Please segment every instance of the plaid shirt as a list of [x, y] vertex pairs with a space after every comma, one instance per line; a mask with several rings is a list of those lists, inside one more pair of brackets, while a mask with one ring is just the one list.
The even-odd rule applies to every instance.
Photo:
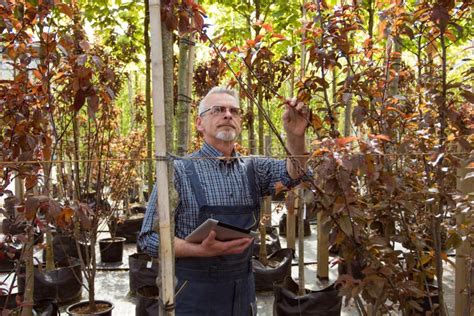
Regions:
[[[214, 159], [199, 159], [209, 157], [220, 157], [224, 155], [206, 142], [201, 149], [188, 157], [196, 159], [195, 168], [204, 191], [209, 205], [239, 205], [252, 203], [248, 182], [246, 168], [242, 158], [228, 160]], [[174, 183], [179, 196], [179, 201], [174, 214], [175, 218], [175, 236], [183, 239], [193, 231], [198, 225], [199, 208], [191, 188], [191, 184], [182, 161], [178, 160], [174, 162]], [[296, 185], [298, 181], [292, 180], [286, 171], [286, 161], [267, 158], [260, 158], [256, 157], [254, 163], [256, 183], [259, 196], [274, 195], [275, 183], [279, 182], [288, 187]], [[145, 216], [138, 240], [139, 245], [143, 251], [154, 257], [158, 257], [159, 234], [153, 231], [153, 223], [156, 212], [157, 189], [156, 184], [149, 199]], [[239, 154], [234, 152], [232, 157], [239, 157]]]

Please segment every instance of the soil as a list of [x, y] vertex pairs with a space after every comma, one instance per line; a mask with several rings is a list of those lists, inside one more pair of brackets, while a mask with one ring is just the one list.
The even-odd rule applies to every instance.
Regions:
[[[86, 305], [82, 305], [75, 308], [70, 311], [79, 314], [91, 314], [90, 309], [89, 311], [89, 306], [88, 304]], [[96, 311], [93, 313], [99, 313], [107, 310], [111, 308], [110, 304], [104, 303], [96, 303]]]

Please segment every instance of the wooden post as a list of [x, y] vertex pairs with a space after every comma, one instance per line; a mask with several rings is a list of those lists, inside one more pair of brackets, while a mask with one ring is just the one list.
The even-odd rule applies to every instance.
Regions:
[[287, 199], [286, 203], [287, 211], [286, 232], [287, 244], [287, 248], [289, 248], [295, 250], [295, 225], [295, 203], [296, 195], [294, 191], [290, 190], [287, 195]]
[[[159, 250], [160, 268], [157, 280], [157, 285], [160, 290], [159, 296], [162, 303], [159, 308], [159, 315], [174, 315], [174, 309], [167, 310], [165, 306], [174, 306], [174, 263], [173, 240], [170, 219], [169, 185], [168, 180], [168, 165], [166, 160], [159, 158], [156, 162], [156, 175], [158, 191], [157, 198], [157, 207], [159, 226], [160, 243]], [[152, 91], [153, 109], [153, 115], [155, 130], [155, 148], [157, 157], [163, 157], [167, 155], [166, 138], [166, 130], [164, 100], [163, 52], [162, 41], [161, 18], [161, 10], [160, 0], [150, 0], [150, 17], [151, 51], [152, 81], [153, 87]]]
[[[473, 307], [471, 302], [472, 298], [473, 284], [474, 280], [472, 280], [472, 260], [474, 260], [474, 250], [471, 246], [469, 238], [466, 238], [456, 250], [455, 275], [455, 316], [464, 316], [471, 315], [470, 311]], [[466, 195], [470, 194], [469, 200], [473, 200], [474, 188], [474, 179], [473, 177], [463, 180], [468, 172], [473, 170], [465, 167], [458, 169], [458, 176], [457, 187], [462, 193]], [[459, 228], [465, 221], [465, 214], [459, 214], [456, 218], [456, 222]]]
[[297, 210], [298, 218], [298, 277], [299, 291], [299, 295], [305, 295], [305, 287], [304, 264], [304, 215], [306, 203], [304, 203], [304, 189], [298, 187], [297, 192], [297, 197], [295, 201], [295, 206]]
[[328, 219], [326, 215], [325, 217], [321, 211], [317, 215], [317, 278], [327, 280], [329, 277], [329, 251], [328, 240], [329, 234], [328, 223]]
[[[18, 199], [23, 200], [24, 200], [25, 189], [24, 186], [24, 180], [17, 176], [16, 176], [14, 182], [14, 194]], [[17, 175], [17, 173], [15, 174]]]

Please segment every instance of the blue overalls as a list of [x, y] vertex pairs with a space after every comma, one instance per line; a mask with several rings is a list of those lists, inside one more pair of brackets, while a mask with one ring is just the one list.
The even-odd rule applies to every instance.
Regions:
[[[176, 276], [178, 280], [176, 288], [176, 315], [211, 316], [241, 316], [256, 315], [255, 287], [251, 261], [252, 251], [252, 246], [249, 246], [243, 253], [223, 256], [205, 258], [195, 257], [176, 259]], [[258, 222], [258, 198], [255, 181], [253, 160], [249, 158], [246, 162], [249, 191], [252, 196], [252, 204], [233, 206], [226, 205], [212, 206], [208, 205], [204, 191], [198, 177], [193, 161], [189, 160], [184, 162], [187, 174], [189, 178], [193, 192], [199, 207], [199, 224], [211, 218], [240, 227], [254, 230]]]

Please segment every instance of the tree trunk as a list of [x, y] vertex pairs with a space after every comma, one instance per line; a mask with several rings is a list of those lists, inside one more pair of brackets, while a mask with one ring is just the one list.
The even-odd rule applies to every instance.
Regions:
[[189, 125], [189, 105], [191, 100], [188, 89], [188, 85], [189, 53], [189, 34], [180, 39], [179, 44], [178, 86], [178, 94], [176, 114], [176, 152], [178, 156], [182, 156], [188, 151]]
[[152, 146], [152, 119], [151, 96], [151, 69], [150, 46], [149, 26], [150, 22], [149, 0], [144, 0], [145, 4], [144, 34], [145, 52], [145, 57], [146, 74], [145, 81], [145, 96], [146, 118], [147, 132], [146, 130], [147, 148], [147, 178], [148, 196], [150, 196], [152, 191], [154, 179], [153, 175]]
[[24, 306], [21, 311], [21, 316], [32, 316], [33, 312], [32, 310], [34, 302], [34, 264], [33, 260], [34, 238], [33, 227], [28, 227], [28, 237], [27, 241], [25, 245], [24, 259], [25, 265], [25, 290], [23, 302]]
[[46, 246], [45, 251], [46, 255], [45, 266], [46, 271], [51, 271], [55, 269], [54, 259], [53, 244], [53, 238], [51, 230], [47, 227], [46, 236]]
[[248, 111], [247, 109], [248, 137], [248, 148], [251, 154], [256, 154], [255, 130], [254, 123], [254, 111], [252, 99], [252, 85], [251, 70], [249, 69], [247, 73], [247, 83], [248, 87], [247, 92], [248, 90], [249, 95], [247, 95], [247, 105]]

